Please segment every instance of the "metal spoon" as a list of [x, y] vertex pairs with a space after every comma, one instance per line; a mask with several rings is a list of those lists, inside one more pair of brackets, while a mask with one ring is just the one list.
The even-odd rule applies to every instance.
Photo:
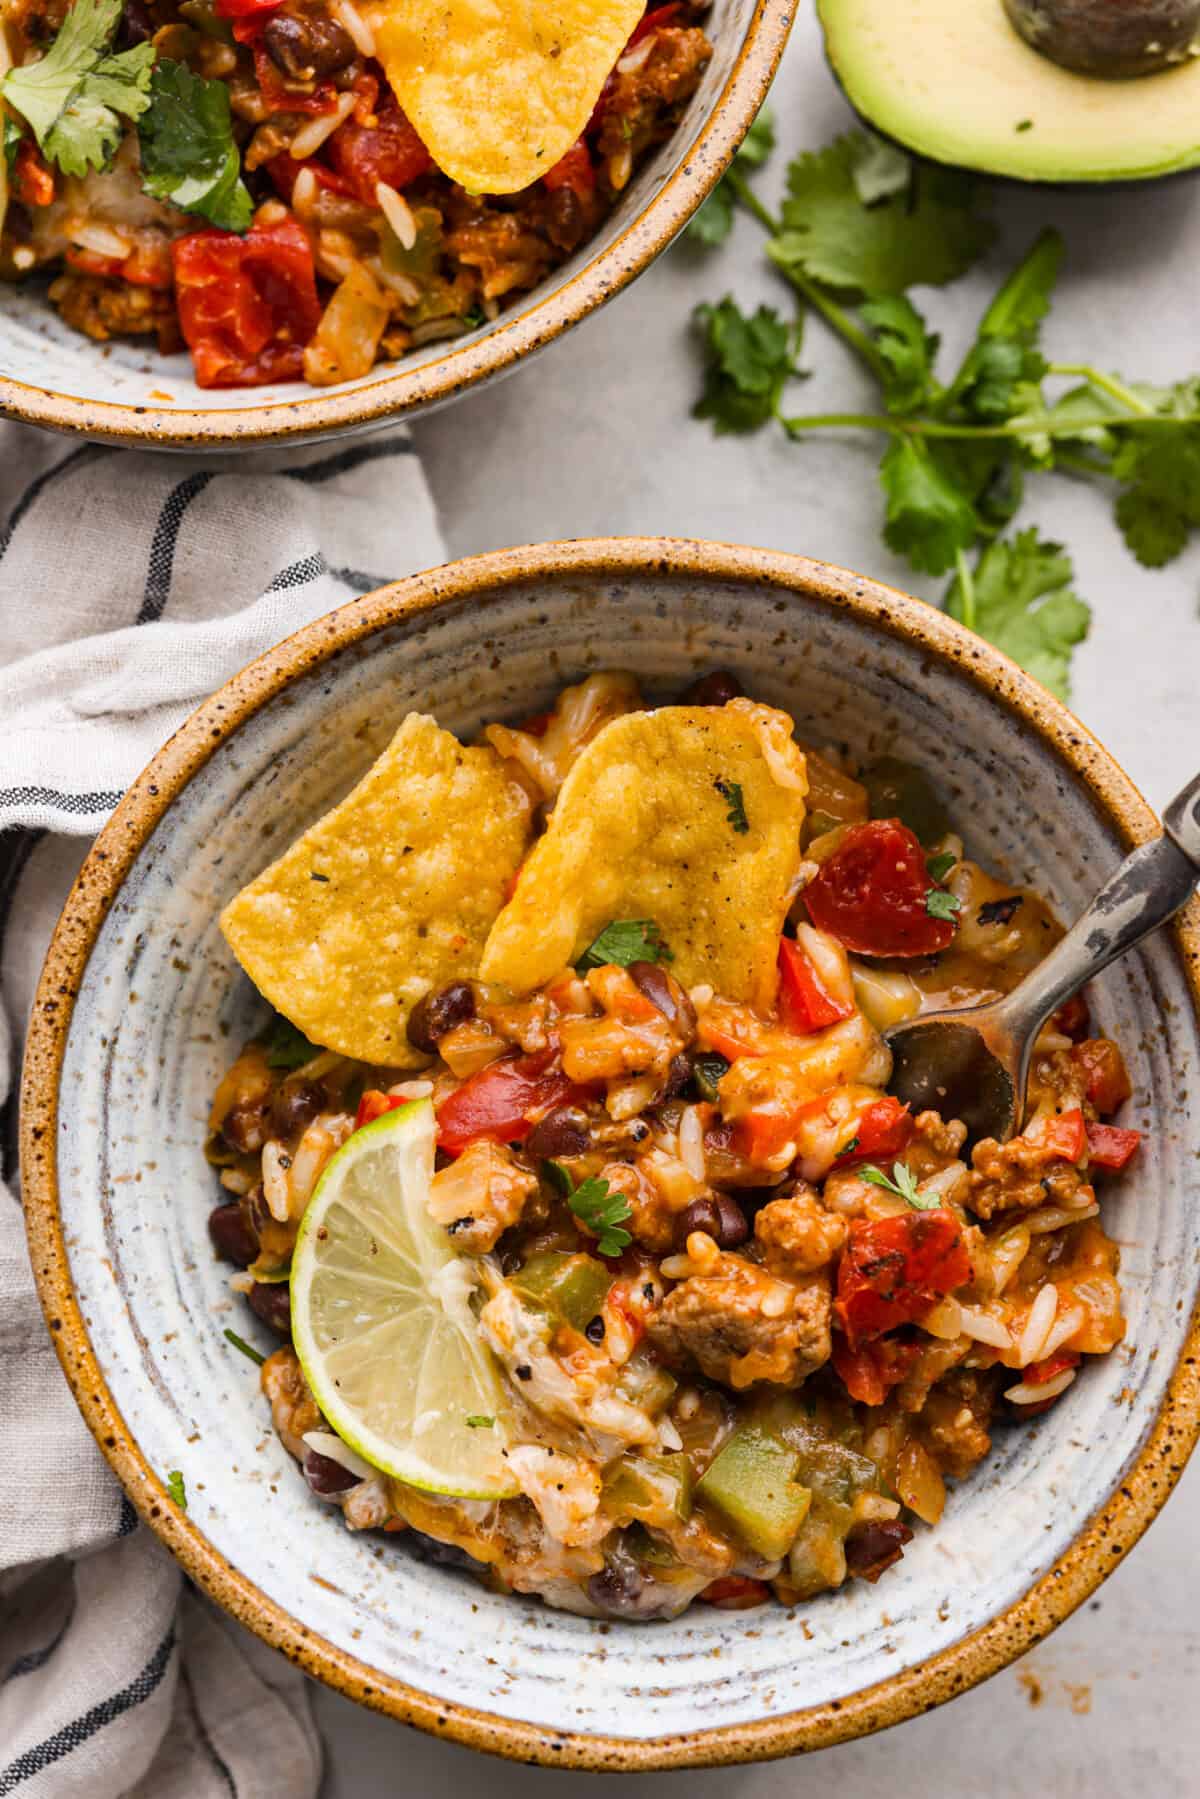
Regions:
[[1200, 880], [1200, 779], [1198, 775], [1165, 809], [1163, 836], [1141, 845], [1128, 856], [1075, 925], [1034, 970], [1008, 996], [983, 1006], [938, 1011], [890, 1028], [885, 1034], [895, 1060], [890, 1090], [916, 1112], [929, 1107], [968, 1126], [968, 1145], [988, 1136], [1004, 1142], [1020, 1130], [1033, 1043], [1046, 1020], [1096, 974], [1167, 921], [1183, 906]]

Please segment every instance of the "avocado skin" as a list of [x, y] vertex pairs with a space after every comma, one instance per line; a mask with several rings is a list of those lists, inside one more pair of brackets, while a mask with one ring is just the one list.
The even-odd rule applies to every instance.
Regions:
[[1200, 27], [1200, 0], [1003, 0], [1005, 12], [1015, 29], [1032, 48], [1068, 70], [1105, 79], [1135, 78], [1170, 68], [1187, 55]]

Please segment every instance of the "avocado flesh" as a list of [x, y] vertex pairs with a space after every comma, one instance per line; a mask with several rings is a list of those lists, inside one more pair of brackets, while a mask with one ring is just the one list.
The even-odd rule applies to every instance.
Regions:
[[870, 0], [817, 0], [829, 61], [851, 104], [872, 125], [907, 148], [943, 163], [1028, 181], [1091, 182], [1147, 179], [1200, 165], [1200, 58], [1169, 70], [1117, 82], [1071, 73], [1043, 57], [1020, 38], [1007, 18], [1002, 0], [907, 0], [903, 5]]

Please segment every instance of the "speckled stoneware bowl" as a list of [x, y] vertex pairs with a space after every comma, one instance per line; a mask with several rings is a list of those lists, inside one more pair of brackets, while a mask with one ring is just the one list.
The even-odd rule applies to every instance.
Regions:
[[[653, 540], [570, 544], [497, 553], [419, 576], [342, 607], [248, 667], [197, 712], [134, 784], [96, 845], [62, 914], [35, 1005], [24, 1078], [23, 1170], [33, 1260], [50, 1326], [83, 1413], [140, 1512], [203, 1587], [253, 1630], [341, 1691], [436, 1734], [552, 1766], [634, 1769], [741, 1760], [812, 1748], [892, 1723], [962, 1691], [1046, 1634], [1115, 1567], [1165, 1499], [1198, 1432], [1197, 1333], [1192, 1314], [1200, 1272], [1200, 1134], [1196, 1120], [1199, 906], [1096, 984], [1095, 1012], [1128, 1053], [1137, 1097], [1129, 1116], [1149, 1132], [1134, 1172], [1106, 1189], [1105, 1220], [1122, 1245], [1129, 1339], [1031, 1428], [998, 1431], [994, 1453], [876, 1588], [857, 1582], [799, 1608], [730, 1613], [699, 1606], [674, 1623], [601, 1624], [482, 1591], [469, 1577], [413, 1560], [401, 1538], [351, 1534], [311, 1495], [271, 1431], [252, 1367], [224, 1342], [227, 1324], [271, 1347], [212, 1256], [205, 1221], [218, 1190], [200, 1152], [209, 1095], [231, 1049], [263, 1013], [216, 928], [222, 902], [354, 782], [409, 708], [428, 710], [457, 731], [542, 709], [563, 682], [611, 665], [634, 668], [654, 695], [674, 694], [694, 671], [729, 665], [755, 694], [791, 710], [803, 736], [874, 752], [893, 745], [936, 772], [976, 852], [1075, 914], [1129, 845], [1157, 832], [1156, 820], [1127, 778], [1070, 714], [997, 653], [922, 604], [861, 578], [802, 558], [720, 546]], [[167, 1500], [162, 1477], [175, 1468], [186, 1476], [187, 1514]]]
[[63, 324], [39, 284], [0, 284], [0, 414], [95, 439], [144, 447], [226, 449], [340, 436], [435, 407], [510, 369], [618, 293], [666, 247], [709, 194], [764, 100], [790, 30], [794, 0], [716, 0], [706, 27], [714, 45], [713, 57], [674, 135], [639, 170], [599, 232], [537, 288], [515, 298], [496, 320], [450, 343], [431, 344], [393, 364], [381, 364], [359, 379], [320, 389], [293, 383], [227, 391], [198, 389], [187, 353], [161, 358], [139, 339], [97, 345]]

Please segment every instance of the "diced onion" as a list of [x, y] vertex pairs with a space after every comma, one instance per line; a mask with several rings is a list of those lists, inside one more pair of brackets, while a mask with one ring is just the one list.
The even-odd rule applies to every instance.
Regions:
[[306, 1447], [329, 1460], [333, 1461], [360, 1479], [371, 1478], [375, 1470], [352, 1450], [335, 1434], [327, 1431], [314, 1430], [304, 1434], [303, 1441]]

